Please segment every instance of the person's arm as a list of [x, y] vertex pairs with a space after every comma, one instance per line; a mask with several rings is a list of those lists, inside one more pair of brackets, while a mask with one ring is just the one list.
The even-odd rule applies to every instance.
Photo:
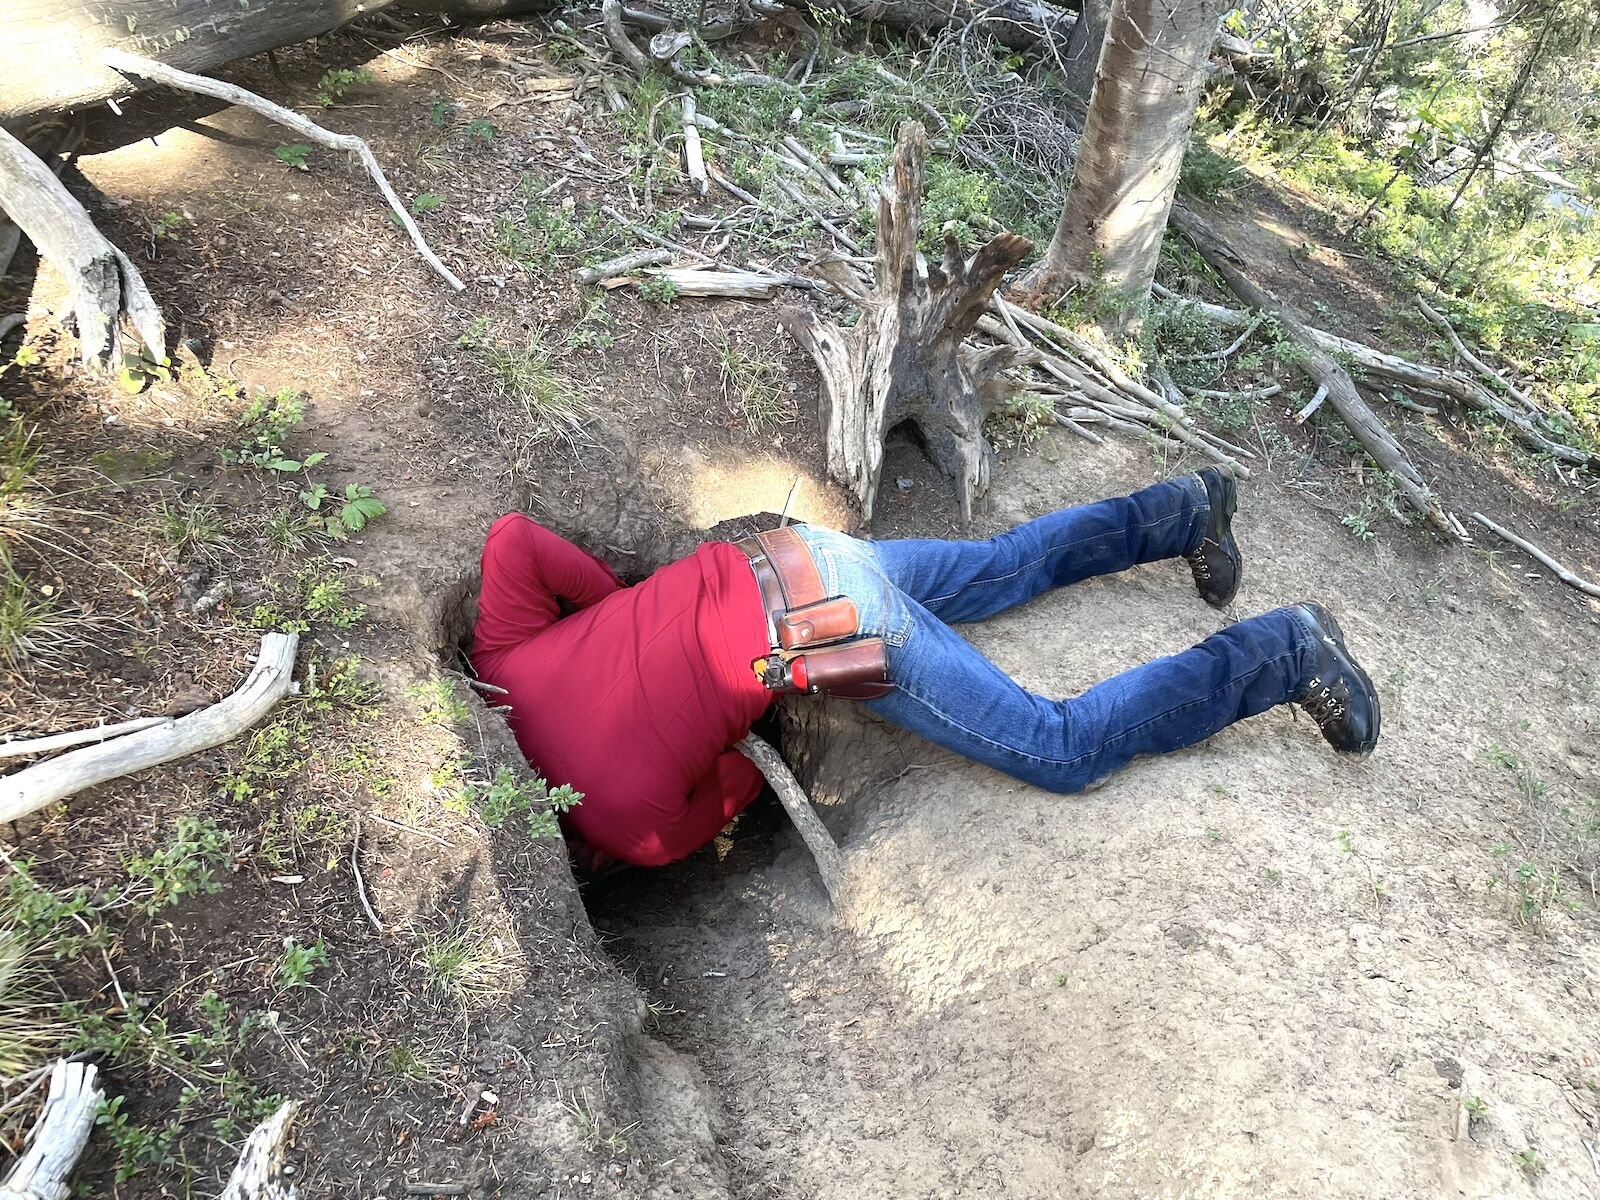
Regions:
[[624, 586], [608, 565], [522, 514], [509, 514], [495, 523], [485, 544], [474, 654], [488, 654], [521, 642], [542, 631], [561, 617], [563, 602], [580, 611], [598, 602]]

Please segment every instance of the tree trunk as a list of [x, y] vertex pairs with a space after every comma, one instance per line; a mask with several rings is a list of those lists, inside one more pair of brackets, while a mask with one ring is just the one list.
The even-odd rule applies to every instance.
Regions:
[[1063, 56], [1065, 67], [1064, 83], [1067, 89], [1088, 103], [1091, 97], [1111, 8], [1111, 0], [1083, 0], [1083, 7], [1067, 41]]
[[1030, 50], [1047, 38], [1059, 46], [1066, 44], [1074, 23], [1074, 15], [1043, 0], [998, 0], [994, 3], [974, 3], [969, 0], [783, 0], [786, 4], [804, 11], [814, 9], [838, 11], [851, 18], [882, 23], [900, 29], [938, 30], [950, 25], [971, 26], [976, 33], [987, 34], [1010, 49]]
[[1546, 15], [1537, 38], [1520, 67], [1503, 105], [1491, 127], [1477, 147], [1463, 179], [1446, 208], [1444, 215], [1448, 220], [1484, 161], [1490, 154], [1504, 126], [1520, 102], [1529, 83], [1535, 66], [1542, 53], [1551, 29], [1552, 17]]
[[1075, 284], [1106, 290], [1097, 320], [1109, 335], [1120, 336], [1134, 326], [1143, 313], [1221, 14], [1218, 0], [1114, 0], [1073, 178], [1058, 227], [1044, 259], [1021, 288], [1037, 299]]
[[871, 518], [882, 468], [884, 438], [895, 426], [909, 422], [918, 428], [930, 457], [955, 483], [963, 521], [970, 520], [973, 499], [986, 491], [989, 473], [988, 450], [982, 432], [981, 390], [995, 375], [1016, 360], [1018, 351], [1008, 345], [971, 353], [962, 347], [1006, 272], [1019, 264], [1033, 248], [1027, 239], [1007, 233], [995, 237], [968, 260], [951, 237], [941, 267], [926, 264], [918, 249], [927, 140], [922, 126], [908, 121], [901, 129], [889, 185], [879, 195], [874, 292], [865, 295], [846, 273], [839, 276], [839, 288], [862, 305], [861, 319], [848, 333], [804, 308], [783, 314], [791, 334], [816, 360], [821, 378], [821, 407], [829, 474], [852, 490], [867, 520]]

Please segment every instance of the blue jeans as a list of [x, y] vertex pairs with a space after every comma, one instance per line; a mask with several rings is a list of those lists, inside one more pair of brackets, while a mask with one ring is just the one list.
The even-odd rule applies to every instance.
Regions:
[[949, 627], [955, 623], [981, 621], [1056, 588], [1144, 563], [1180, 557], [1199, 547], [1208, 525], [1209, 506], [1204, 484], [1192, 474], [1135, 493], [1047, 515], [986, 541], [900, 540], [870, 543], [824, 529], [801, 525], [798, 531], [811, 549], [829, 595], [849, 595], [860, 609], [863, 635], [886, 638], [893, 693], [867, 704], [874, 712], [940, 746], [1052, 792], [1072, 793], [1102, 780], [1139, 755], [1170, 752], [1200, 742], [1235, 722], [1301, 696], [1311, 677], [1316, 645], [1311, 628], [1290, 609], [1280, 609], [1227, 627], [1185, 652], [1126, 671], [1072, 699], [1056, 700], [1027, 692]]

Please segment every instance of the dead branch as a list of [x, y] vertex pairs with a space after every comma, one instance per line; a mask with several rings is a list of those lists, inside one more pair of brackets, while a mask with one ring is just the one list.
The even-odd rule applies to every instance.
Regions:
[[842, 855], [836, 843], [817, 815], [804, 791], [776, 749], [753, 733], [737, 742], [737, 748], [758, 767], [779, 798], [816, 863], [830, 901], [837, 905], [842, 894], [843, 882]]
[[101, 742], [123, 735], [162, 725], [170, 725], [174, 719], [170, 717], [145, 717], [109, 725], [99, 725], [78, 730], [28, 739], [9, 739], [0, 743], [0, 758], [41, 755], [83, 744]]
[[581, 268], [576, 274], [581, 283], [592, 285], [642, 267], [659, 265], [670, 261], [674, 252], [663, 248], [636, 251], [607, 260], [590, 267]]
[[289, 1127], [298, 1109], [297, 1102], [287, 1101], [273, 1115], [259, 1124], [249, 1135], [220, 1200], [296, 1200], [297, 1190], [283, 1181], [283, 1155]]
[[1497, 536], [1520, 549], [1548, 569], [1563, 583], [1591, 597], [1600, 598], [1600, 586], [1585, 580], [1568, 569], [1534, 544], [1491, 521], [1480, 513], [1474, 512], [1471, 517]]
[[686, 91], [682, 98], [685, 173], [697, 195], [704, 197], [708, 193], [709, 183], [700, 132], [696, 123], [696, 102], [692, 92]]
[[73, 320], [76, 324], [82, 362], [89, 367], [120, 370], [127, 347], [122, 330], [124, 319], [133, 329], [150, 357], [160, 362], [166, 358], [163, 318], [140, 273], [127, 256], [100, 233], [82, 204], [67, 190], [51, 169], [0, 126], [0, 206], [33, 243], [42, 258], [51, 263], [65, 278]]
[[1542, 409], [1525, 393], [1497, 374], [1480, 358], [1469, 349], [1446, 317], [1435, 309], [1419, 295], [1416, 301], [1420, 310], [1429, 321], [1445, 333], [1459, 357], [1476, 371], [1493, 388], [1502, 388], [1515, 400], [1533, 413], [1542, 413]]
[[1459, 536], [1404, 451], [1361, 396], [1348, 372], [1322, 347], [1298, 312], [1249, 278], [1241, 269], [1242, 260], [1199, 216], [1175, 205], [1170, 222], [1193, 244], [1207, 263], [1220, 273], [1232, 291], [1254, 309], [1271, 312], [1304, 353], [1303, 368], [1318, 386], [1327, 388], [1329, 402], [1365, 450], [1382, 469], [1389, 473], [1409, 502], [1443, 537], [1456, 542]]
[[298, 135], [319, 145], [353, 154], [360, 160], [424, 260], [455, 290], [464, 290], [465, 284], [441, 262], [429, 247], [406, 207], [393, 190], [369, 145], [358, 136], [331, 132], [302, 116], [238, 86], [180, 70], [162, 63], [117, 49], [102, 51], [102, 61], [111, 68], [180, 90], [206, 95], [256, 112], [295, 131]]
[[73, 1192], [68, 1180], [86, 1146], [105, 1097], [97, 1082], [97, 1069], [94, 1064], [57, 1059], [50, 1070], [48, 1093], [40, 1117], [30, 1136], [32, 1141], [0, 1184], [0, 1200], [67, 1200]]
[[263, 635], [255, 667], [239, 689], [222, 701], [159, 727], [153, 727], [96, 745], [81, 748], [0, 778], [0, 824], [11, 823], [38, 809], [96, 785], [226, 743], [257, 724], [290, 689], [298, 636], [274, 632]]
[[769, 300], [781, 287], [815, 288], [814, 282], [797, 276], [745, 270], [686, 267], [644, 271], [630, 275], [617, 276], [600, 281], [600, 286], [609, 289], [631, 285], [641, 287], [653, 280], [671, 286], [673, 297], [728, 298], [751, 300]]

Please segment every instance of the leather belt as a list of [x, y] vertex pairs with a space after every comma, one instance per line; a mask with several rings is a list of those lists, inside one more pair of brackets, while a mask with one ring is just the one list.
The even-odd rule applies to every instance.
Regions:
[[849, 597], [829, 597], [810, 549], [793, 527], [782, 527], [735, 543], [747, 555], [760, 590], [767, 623], [769, 654], [752, 665], [758, 677], [771, 691], [824, 693], [850, 699], [872, 699], [894, 690], [888, 680], [887, 647], [881, 638], [859, 638], [859, 611]]

